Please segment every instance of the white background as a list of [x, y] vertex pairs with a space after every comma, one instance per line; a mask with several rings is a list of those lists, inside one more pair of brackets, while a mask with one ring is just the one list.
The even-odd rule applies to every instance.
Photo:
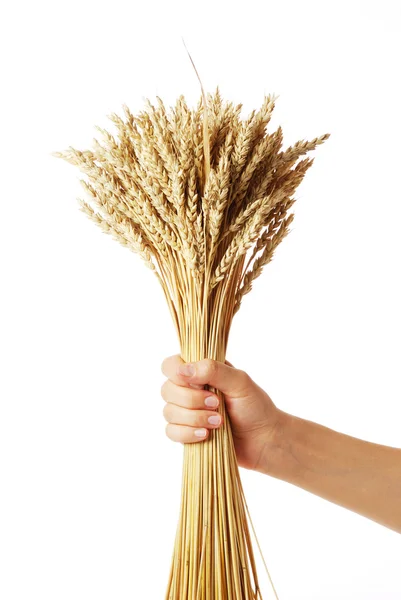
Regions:
[[[119, 2], [38, 2], [14, 2], [1, 9], [1, 267], [1, 325], [2, 357], [0, 431], [0, 599], [5, 600], [156, 600], [164, 597], [179, 507], [182, 449], [165, 438], [160, 392], [162, 358], [179, 351], [167, 305], [154, 277], [133, 254], [105, 235], [80, 212], [75, 198], [83, 195], [79, 170], [49, 155], [70, 145], [85, 150], [99, 134], [93, 126], [113, 127], [106, 115], [127, 103], [134, 112], [143, 109], [143, 98], [160, 96], [170, 105], [182, 92], [193, 107], [200, 95], [199, 85], [181, 40], [183, 35], [208, 92], [219, 85], [224, 98], [244, 103], [244, 115], [261, 105], [264, 92], [279, 94], [271, 129], [283, 125], [284, 145], [330, 132], [331, 138], [315, 151], [316, 160], [298, 191], [292, 230], [235, 318], [227, 358], [266, 389], [280, 408], [352, 435], [383, 444], [401, 447], [400, 321], [400, 92], [399, 88], [400, 22], [396, 1], [300, 2]], [[242, 470], [249, 509], [281, 600], [401, 599], [401, 536], [289, 484]], [[260, 568], [266, 599], [273, 596]]]

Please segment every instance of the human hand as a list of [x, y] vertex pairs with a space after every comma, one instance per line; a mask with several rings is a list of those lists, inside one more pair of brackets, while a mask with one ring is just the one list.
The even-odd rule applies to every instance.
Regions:
[[222, 423], [222, 416], [218, 413], [219, 397], [210, 391], [203, 388], [207, 383], [224, 394], [226, 410], [229, 415], [238, 464], [242, 467], [274, 475], [281, 457], [279, 440], [282, 436], [282, 426], [284, 413], [277, 408], [267, 393], [254, 382], [248, 374], [235, 368], [230, 364], [207, 359], [189, 364], [185, 363], [178, 354], [163, 360], [162, 371], [167, 378], [162, 387], [161, 394], [166, 403], [162, 413], [167, 421], [166, 434], [171, 440], [183, 443], [194, 443], [206, 440], [210, 434], [210, 430], [219, 428]]

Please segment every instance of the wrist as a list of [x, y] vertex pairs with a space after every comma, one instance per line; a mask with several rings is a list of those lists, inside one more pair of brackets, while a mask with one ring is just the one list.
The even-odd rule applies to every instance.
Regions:
[[270, 427], [264, 434], [264, 439], [263, 448], [258, 466], [256, 470], [273, 477], [287, 481], [295, 484], [301, 474], [301, 466], [296, 457], [294, 450], [298, 440], [302, 437], [303, 420], [277, 408], [276, 418], [274, 426]]

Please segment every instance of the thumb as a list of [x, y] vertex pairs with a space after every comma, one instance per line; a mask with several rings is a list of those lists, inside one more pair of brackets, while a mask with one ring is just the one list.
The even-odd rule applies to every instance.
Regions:
[[183, 385], [203, 385], [207, 384], [219, 390], [225, 394], [232, 397], [243, 397], [250, 393], [253, 383], [252, 379], [243, 371], [235, 368], [224, 363], [210, 359], [205, 359], [191, 363], [181, 363], [177, 368], [177, 375], [180, 379]]

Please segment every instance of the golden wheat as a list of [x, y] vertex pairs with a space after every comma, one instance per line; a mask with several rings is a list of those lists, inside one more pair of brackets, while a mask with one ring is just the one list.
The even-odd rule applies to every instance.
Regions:
[[[295, 201], [293, 195], [314, 159], [297, 160], [329, 138], [329, 134], [306, 141], [301, 141], [282, 151], [283, 129], [266, 133], [277, 98], [272, 95], [266, 96], [259, 111], [253, 110], [245, 120], [240, 117], [242, 105], [223, 102], [218, 86], [214, 94], [204, 94], [194, 110], [189, 109], [182, 95], [168, 111], [159, 97], [155, 106], [146, 99], [146, 109], [135, 116], [123, 105], [124, 119], [114, 113], [109, 117], [117, 129], [117, 138], [99, 127], [103, 141], [93, 140], [93, 150], [79, 151], [72, 148], [53, 154], [78, 167], [90, 181], [81, 180], [89, 200], [79, 199], [81, 210], [104, 231], [139, 255], [159, 278], [179, 337], [182, 358], [188, 362], [207, 358], [224, 361], [232, 319], [263, 268], [271, 260], [278, 245], [288, 233], [294, 215], [288, 212]], [[256, 600], [262, 598], [249, 529], [250, 520], [241, 483], [229, 420], [221, 393], [216, 390], [221, 399], [219, 410], [223, 415], [223, 427], [211, 432], [205, 443], [184, 445], [184, 454], [181, 504], [166, 600]]]

